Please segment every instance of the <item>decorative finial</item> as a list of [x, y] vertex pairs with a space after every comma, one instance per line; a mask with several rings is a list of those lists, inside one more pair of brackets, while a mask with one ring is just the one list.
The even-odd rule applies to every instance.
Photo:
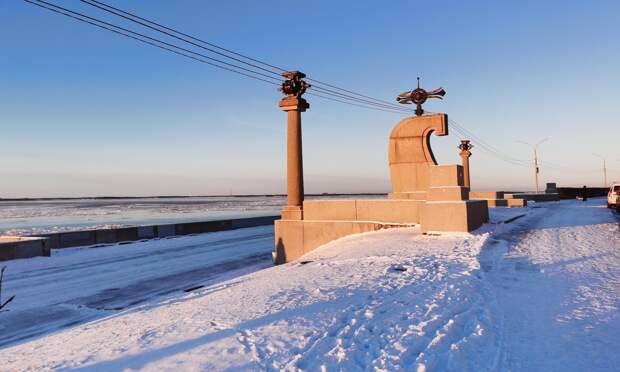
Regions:
[[306, 89], [311, 87], [311, 85], [302, 80], [307, 75], [299, 71], [287, 71], [280, 74], [287, 79], [281, 84], [278, 90], [288, 97], [294, 97], [299, 98], [305, 93]]
[[429, 98], [434, 98], [443, 99], [443, 97], [446, 93], [444, 89], [440, 87], [440, 88], [428, 92], [422, 88], [420, 88], [420, 79], [418, 76], [417, 81], [417, 88], [411, 91], [409, 91], [399, 94], [397, 98], [397, 101], [402, 104], [408, 104], [415, 103], [416, 107], [415, 114], [420, 117], [424, 112], [422, 108], [422, 104]]
[[463, 139], [458, 147], [460, 150], [465, 151], [469, 151], [474, 147], [470, 142], [470, 140], [464, 139]]

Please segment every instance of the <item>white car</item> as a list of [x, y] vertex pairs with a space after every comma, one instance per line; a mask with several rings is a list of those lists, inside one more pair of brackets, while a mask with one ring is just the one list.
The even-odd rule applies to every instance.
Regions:
[[618, 210], [620, 210], [620, 182], [616, 182], [611, 185], [611, 186], [609, 190], [607, 200], [607, 204], [608, 208], [614, 208]]

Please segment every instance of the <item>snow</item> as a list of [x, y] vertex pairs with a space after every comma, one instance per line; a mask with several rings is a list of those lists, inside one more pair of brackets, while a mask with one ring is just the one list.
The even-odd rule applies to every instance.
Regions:
[[82, 322], [107, 316], [155, 297], [168, 295], [199, 285], [223, 280], [233, 276], [272, 266], [271, 255], [273, 248], [273, 225], [208, 234], [147, 241], [133, 244], [111, 245], [98, 248], [78, 248], [53, 250], [51, 258], [41, 257], [3, 262], [7, 267], [2, 293], [17, 295], [11, 304], [10, 311], [0, 314], [0, 346]]
[[[330, 243], [295, 262], [212, 283], [194, 291], [159, 298], [89, 322], [0, 349], [0, 365], [9, 370], [78, 369], [104, 371], [129, 370], [408, 370], [420, 371], [453, 370], [604, 371], [617, 369], [620, 359], [620, 239], [618, 220], [599, 198], [587, 202], [569, 201], [536, 204], [534, 208], [490, 210], [493, 222], [471, 234], [422, 235], [416, 228], [386, 230], [348, 237]], [[29, 264], [25, 260], [10, 268], [16, 276], [40, 272], [42, 262]], [[48, 303], [55, 303], [61, 289], [50, 289]], [[0, 321], [19, 307], [19, 293], [10, 312], [0, 314]], [[128, 266], [122, 266], [112, 273], [121, 278]], [[509, 223], [501, 222], [525, 214]]]

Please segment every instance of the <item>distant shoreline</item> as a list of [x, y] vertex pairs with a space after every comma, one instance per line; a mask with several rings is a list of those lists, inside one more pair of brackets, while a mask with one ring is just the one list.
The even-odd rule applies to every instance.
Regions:
[[[64, 200], [109, 200], [132, 199], [182, 199], [186, 198], [231, 197], [243, 198], [256, 197], [286, 197], [286, 194], [241, 194], [239, 195], [177, 195], [137, 196], [108, 196], [74, 197], [52, 197], [30, 198], [0, 198], [0, 202], [5, 201], [13, 202], [16, 201], [41, 201]], [[387, 193], [331, 193], [309, 194], [305, 194], [305, 196], [339, 196], [362, 195], [372, 196], [375, 195], [386, 195]]]

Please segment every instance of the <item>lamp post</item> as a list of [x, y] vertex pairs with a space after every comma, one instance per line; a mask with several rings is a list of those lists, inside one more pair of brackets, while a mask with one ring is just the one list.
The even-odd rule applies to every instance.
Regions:
[[536, 193], [540, 193], [539, 186], [539, 178], [538, 180], [539, 169], [537, 151], [539, 145], [548, 140], [550, 138], [544, 138], [535, 144], [531, 144], [527, 142], [523, 141], [515, 141], [518, 143], [524, 144], [529, 146], [533, 149], [534, 155], [534, 169], [535, 187]]
[[607, 173], [606, 162], [606, 158], [602, 156], [595, 153], [593, 153], [593, 155], [603, 160], [603, 175], [604, 185], [602, 186], [606, 187], [608, 186], [607, 179]]

